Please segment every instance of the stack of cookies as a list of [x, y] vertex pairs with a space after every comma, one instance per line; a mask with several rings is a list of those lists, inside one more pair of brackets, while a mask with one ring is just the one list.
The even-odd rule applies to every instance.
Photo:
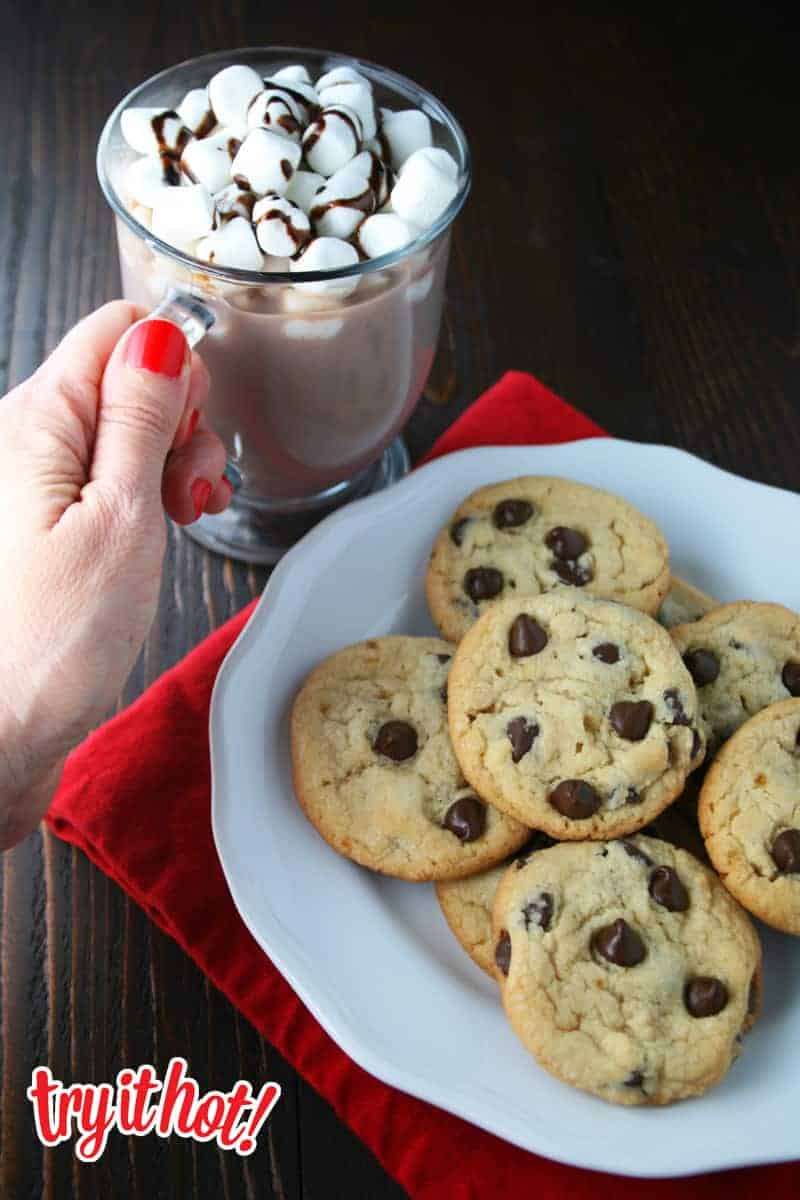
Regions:
[[703, 1092], [725, 1075], [761, 1005], [761, 948], [746, 909], [786, 932], [800, 933], [800, 697], [800, 626], [800, 616], [776, 604], [743, 602], [722, 606], [670, 573], [668, 547], [656, 525], [621, 498], [566, 479], [526, 477], [480, 489], [464, 501], [435, 541], [427, 577], [428, 607], [443, 638], [399, 636], [373, 639], [340, 651], [312, 671], [295, 701], [291, 729], [295, 790], [309, 819], [334, 849], [368, 868], [411, 881], [435, 881], [444, 916], [468, 954], [498, 983], [512, 1028], [544, 1068], [570, 1084], [621, 1104], [661, 1104]]

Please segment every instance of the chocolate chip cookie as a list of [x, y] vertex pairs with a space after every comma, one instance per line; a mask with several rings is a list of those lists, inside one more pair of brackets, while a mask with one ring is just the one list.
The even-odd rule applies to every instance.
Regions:
[[676, 626], [697, 620], [718, 606], [717, 601], [685, 580], [672, 575], [670, 588], [659, 609], [657, 619], [664, 627], [670, 629]]
[[[494, 943], [492, 931], [492, 907], [497, 890], [506, 871], [510, 869], [521, 869], [535, 851], [557, 844], [551, 837], [539, 831], [534, 831], [532, 838], [515, 854], [498, 866], [467, 878], [436, 883], [437, 899], [453, 934], [475, 963], [490, 977], [495, 978], [497, 969], [494, 957]], [[647, 836], [663, 840], [689, 851], [702, 860], [707, 861], [703, 842], [697, 830], [673, 804], [643, 830]]]
[[727, 889], [749, 910], [773, 927], [800, 936], [800, 699], [792, 699], [767, 707], [744, 724], [719, 751], [704, 781], [699, 804], [700, 826], [711, 860]]
[[705, 743], [697, 727], [697, 700], [694, 684], [667, 631], [648, 616], [632, 609], [568, 589], [532, 597], [510, 597], [499, 602], [472, 627], [456, 650], [449, 682], [449, 724], [455, 752], [465, 777], [482, 796], [517, 819], [560, 840], [605, 839], [643, 828], [682, 791], [687, 774], [702, 761]]
[[743, 601], [721, 606], [699, 620], [672, 629], [672, 636], [696, 685], [701, 716], [706, 727], [711, 751], [733, 734], [744, 722], [769, 705], [800, 694], [800, 615], [777, 604]]
[[493, 936], [504, 1005], [513, 1029], [542, 1066], [563, 1081], [616, 1103], [628, 1105], [663, 1104], [703, 1092], [723, 1077], [739, 1051], [740, 1037], [751, 1025], [759, 1008], [761, 949], [751, 922], [714, 875], [687, 853], [655, 839], [640, 836], [606, 843], [561, 844], [534, 854], [522, 869], [505, 873], [493, 906]]
[[369, 640], [336, 653], [311, 672], [296, 699], [291, 716], [291, 748], [295, 793], [308, 818], [333, 848], [367, 868], [413, 881], [461, 877], [479, 871], [503, 860], [530, 836], [528, 828], [482, 801], [462, 776], [452, 750], [446, 719], [448, 676], [454, 647], [438, 639], [397, 636]]
[[668, 591], [670, 580], [667, 544], [655, 524], [623, 499], [590, 486], [559, 478], [527, 476], [482, 488], [465, 499], [435, 541], [426, 580], [428, 602], [434, 621], [444, 637], [457, 643], [479, 616], [500, 599], [548, 592], [569, 585], [655, 615]]

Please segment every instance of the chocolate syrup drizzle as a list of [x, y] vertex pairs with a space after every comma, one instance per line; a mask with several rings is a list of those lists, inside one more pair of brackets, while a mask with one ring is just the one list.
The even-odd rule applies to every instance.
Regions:
[[309, 214], [313, 221], [317, 221], [326, 213], [334, 209], [343, 207], [355, 209], [369, 215], [375, 211], [376, 203], [376, 195], [371, 186], [368, 185], [364, 191], [355, 197], [338, 197], [312, 207]]
[[[181, 168], [180, 159], [183, 151], [192, 136], [191, 131], [183, 125], [177, 112], [173, 110], [166, 110], [151, 118], [151, 126], [158, 145], [158, 152], [161, 163], [164, 182], [169, 186], [176, 186], [180, 184], [180, 176]], [[176, 142], [174, 146], [168, 145], [164, 131], [167, 121], [173, 119], [178, 122], [179, 128]], [[196, 182], [191, 175], [187, 172], [192, 181]]]
[[320, 106], [312, 102], [300, 92], [287, 85], [281, 81], [274, 81], [268, 77], [264, 79], [265, 88], [272, 90], [284, 92], [300, 106], [307, 111], [312, 119], [320, 112]]
[[[310, 237], [310, 231], [297, 229], [292, 222], [290, 215], [277, 208], [268, 210], [259, 216], [256, 225], [268, 220], [278, 220], [282, 222], [287, 233], [294, 243], [295, 247], [295, 255]], [[268, 193], [266, 198], [275, 199], [280, 199], [276, 193]]]
[[[267, 89], [274, 94], [267, 101], [262, 119], [262, 125], [267, 128], [277, 124], [291, 137], [300, 131], [302, 126], [295, 116], [290, 103], [283, 97], [278, 94], [281, 90], [292, 99], [287, 89], [275, 87]], [[274, 119], [269, 109], [280, 106], [284, 111]], [[248, 107], [248, 114], [258, 98], [260, 94], [255, 94]]]
[[355, 145], [355, 154], [359, 152], [362, 144], [359, 129], [350, 113], [336, 106], [330, 106], [321, 112], [315, 123], [309, 127], [303, 139], [303, 149], [306, 154], [317, 144], [326, 127], [326, 117], [336, 114], [349, 127], [352, 133]]

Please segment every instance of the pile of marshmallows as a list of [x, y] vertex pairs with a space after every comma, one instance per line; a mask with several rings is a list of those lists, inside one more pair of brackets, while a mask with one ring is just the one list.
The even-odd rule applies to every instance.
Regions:
[[[436, 221], [459, 192], [458, 164], [447, 151], [433, 147], [431, 122], [423, 111], [376, 109], [370, 81], [349, 66], [336, 67], [313, 84], [304, 66], [287, 66], [265, 80], [248, 65], [231, 65], [213, 76], [207, 87], [190, 90], [176, 110], [131, 106], [121, 114], [121, 131], [127, 143], [141, 155], [126, 169], [125, 188], [133, 214], [164, 242], [208, 263], [254, 271], [334, 271], [402, 249]], [[349, 294], [358, 284], [358, 276], [295, 285], [313, 293]]]

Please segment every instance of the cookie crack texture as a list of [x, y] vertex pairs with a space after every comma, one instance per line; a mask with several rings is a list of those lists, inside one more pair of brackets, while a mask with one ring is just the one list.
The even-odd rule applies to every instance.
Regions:
[[[607, 843], [605, 855], [589, 843], [562, 844], [538, 852], [522, 870], [504, 873], [494, 901], [493, 929], [508, 929], [512, 941], [508, 976], [500, 980], [506, 1011], [517, 1034], [546, 1069], [575, 1085], [622, 1104], [663, 1103], [701, 1092], [722, 1077], [737, 1053], [739, 1034], [747, 1024], [750, 983], [760, 968], [760, 948], [753, 928], [714, 875], [689, 854], [663, 842], [639, 836], [632, 843], [652, 860], [650, 865], [631, 858], [620, 842]], [[629, 967], [606, 962], [592, 949], [592, 935], [617, 918], [623, 918], [647, 947], [644, 959]], [[716, 1015], [699, 1020], [687, 1011], [683, 991], [688, 980], [705, 974], [722, 980], [729, 1001]], [[649, 874], [657, 866], [667, 866], [676, 872], [690, 896], [687, 910], [673, 913], [655, 902], [648, 890]], [[554, 916], [548, 931], [526, 930], [520, 913], [530, 897], [546, 889], [554, 898]], [[642, 1088], [626, 1085], [641, 1074]]]
[[[558, 838], [605, 837], [642, 827], [680, 792], [690, 768], [697, 705], [695, 687], [668, 633], [646, 615], [566, 589], [560, 593], [501, 601], [486, 613], [460, 644], [452, 666], [449, 693], [449, 722], [455, 750], [465, 776], [482, 795], [523, 821]], [[575, 779], [589, 783], [603, 802], [594, 816], [574, 819], [550, 803], [549, 795], [562, 781]], [[530, 654], [511, 655], [508, 642], [510, 628], [521, 613], [531, 617], [547, 634], [546, 642]], [[539, 727], [529, 747], [514, 757], [509, 728], [520, 719]], [[593, 655], [593, 647], [612, 645], [619, 653], [610, 663]], [[675, 696], [685, 723], [675, 724]]]
[[777, 835], [788, 830], [800, 830], [800, 699], [795, 698], [768, 706], [742, 726], [719, 751], [701, 791], [698, 809], [701, 829], [711, 859], [729, 891], [749, 910], [777, 928], [800, 935], [800, 872], [781, 870], [772, 853]]
[[[495, 865], [527, 840], [526, 827], [477, 799], [464, 806], [464, 801], [475, 794], [455, 760], [446, 720], [445, 688], [454, 647], [438, 639], [397, 636], [374, 640], [344, 649], [322, 663], [307, 679], [296, 699], [291, 720], [293, 779], [300, 806], [324, 838], [339, 852], [370, 868], [409, 879], [451, 879]], [[461, 810], [449, 812], [460, 799]]]
[[[431, 556], [427, 580], [428, 600], [436, 623], [445, 636], [458, 641], [476, 618], [497, 603], [497, 597], [486, 597], [466, 606], [464, 584], [467, 571], [488, 567], [502, 575], [501, 599], [514, 587], [518, 595], [551, 592], [577, 582], [586, 592], [625, 603], [655, 615], [669, 587], [668, 549], [662, 535], [651, 521], [622, 499], [586, 485], [548, 477], [524, 477], [481, 489], [466, 499], [439, 534]], [[527, 502], [532, 514], [514, 527], [497, 526], [494, 520], [496, 507], [513, 498]], [[547, 538], [556, 528], [566, 532], [560, 539]]]

